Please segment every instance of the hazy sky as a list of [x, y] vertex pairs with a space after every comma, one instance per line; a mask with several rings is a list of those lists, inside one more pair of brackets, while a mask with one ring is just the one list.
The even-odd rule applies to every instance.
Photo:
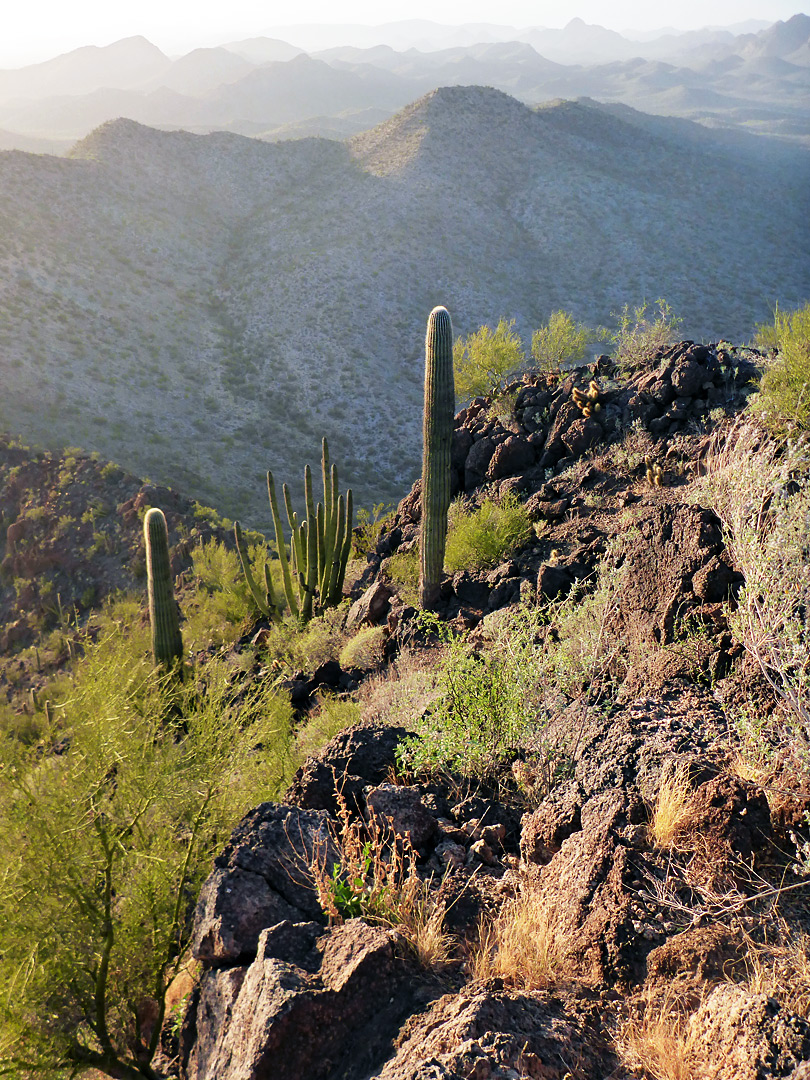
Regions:
[[766, 20], [787, 19], [801, 9], [794, 0], [672, 0], [671, 4], [637, 0], [481, 0], [390, 0], [383, 6], [376, 0], [344, 0], [339, 5], [323, 0], [299, 0], [295, 6], [246, 0], [139, 0], [137, 4], [129, 0], [4, 0], [0, 29], [0, 67], [11, 67], [39, 61], [84, 44], [104, 45], [123, 37], [142, 34], [171, 54], [242, 37], [257, 36], [269, 27], [308, 22], [355, 22], [373, 24], [411, 18], [424, 18], [451, 24], [479, 21], [525, 26], [561, 27], [574, 16], [615, 29], [649, 30], [664, 26], [686, 29], [707, 25], [725, 25], [753, 18]]

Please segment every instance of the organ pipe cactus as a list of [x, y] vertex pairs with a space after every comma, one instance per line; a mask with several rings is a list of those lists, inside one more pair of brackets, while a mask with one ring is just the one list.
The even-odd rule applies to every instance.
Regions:
[[431, 311], [426, 332], [423, 432], [422, 507], [420, 539], [420, 564], [419, 603], [423, 609], [434, 609], [438, 600], [443, 569], [447, 529], [447, 517], [451, 494], [451, 455], [455, 393], [454, 389], [452, 323], [447, 309], [440, 306]]
[[[306, 518], [301, 520], [293, 509], [289, 488], [284, 483], [282, 491], [290, 532], [289, 555], [285, 539], [273, 473], [268, 471], [267, 484], [281, 571], [284, 594], [291, 613], [307, 622], [317, 610], [336, 605], [340, 602], [351, 545], [353, 505], [351, 488], [344, 496], [338, 494], [338, 466], [330, 463], [328, 445], [324, 437], [322, 444], [322, 459], [323, 501], [315, 504], [312, 471], [308, 464], [305, 469], [305, 492]], [[271, 604], [272, 586], [268, 564], [264, 567], [265, 593], [263, 598], [241, 550], [240, 555], [248, 584], [260, 610], [275, 618]], [[280, 606], [273, 602], [280, 616]], [[241, 541], [237, 535], [237, 548]]]
[[157, 508], [152, 508], [145, 514], [144, 531], [148, 585], [148, 598], [154, 663], [171, 672], [183, 657], [182, 637], [179, 624], [179, 613], [173, 590], [169, 553], [167, 524], [163, 512]]

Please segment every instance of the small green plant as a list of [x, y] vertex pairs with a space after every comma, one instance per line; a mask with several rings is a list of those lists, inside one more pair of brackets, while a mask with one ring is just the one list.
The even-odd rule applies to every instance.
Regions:
[[527, 541], [531, 534], [531, 524], [524, 506], [515, 495], [508, 494], [498, 501], [488, 498], [476, 509], [469, 509], [459, 500], [451, 506], [448, 537], [445, 555], [445, 568], [450, 573], [464, 569], [470, 570], [493, 567], [507, 557], [518, 547]]
[[491, 649], [479, 656], [468, 646], [464, 638], [441, 626], [438, 631], [444, 643], [439, 667], [437, 699], [418, 725], [416, 737], [406, 739], [398, 749], [399, 768], [416, 773], [429, 773], [438, 770], [456, 772], [466, 776], [485, 776], [532, 731], [536, 733], [543, 721], [533, 707], [536, 673], [531, 658], [534, 651], [527, 639]]
[[667, 301], [659, 297], [652, 309], [646, 300], [640, 306], [632, 308], [626, 303], [620, 312], [612, 314], [617, 321], [617, 329], [607, 336], [614, 346], [614, 359], [621, 369], [629, 371], [644, 367], [653, 361], [657, 352], [673, 342], [679, 332], [682, 319], [676, 317]]
[[361, 629], [343, 648], [339, 658], [341, 666], [345, 669], [355, 668], [365, 670], [370, 670], [378, 666], [383, 660], [383, 647], [386, 631], [384, 626], [368, 626]]
[[783, 312], [776, 306], [773, 323], [758, 326], [756, 343], [760, 348], [777, 350], [777, 355], [763, 377], [758, 395], [752, 402], [752, 406], [774, 434], [787, 435], [810, 430], [810, 302], [795, 311]]
[[396, 586], [401, 600], [406, 604], [412, 606], [418, 606], [419, 600], [418, 588], [419, 582], [419, 552], [414, 548], [408, 551], [397, 552], [386, 561], [385, 572], [390, 581]]
[[370, 553], [376, 546], [382, 528], [393, 509], [390, 503], [378, 502], [370, 510], [364, 507], [357, 510], [357, 523], [352, 534], [352, 552], [355, 557], [360, 558]]
[[536, 330], [532, 336], [531, 349], [533, 360], [544, 371], [559, 371], [562, 367], [572, 366], [582, 361], [586, 356], [588, 346], [597, 334], [581, 323], [576, 323], [570, 314], [562, 310], [552, 312], [548, 323]]
[[459, 401], [466, 401], [479, 396], [493, 396], [500, 390], [505, 379], [525, 367], [526, 358], [523, 342], [514, 329], [515, 320], [500, 319], [495, 330], [486, 325], [480, 327], [478, 331], [457, 340], [453, 348], [453, 358], [456, 395]]

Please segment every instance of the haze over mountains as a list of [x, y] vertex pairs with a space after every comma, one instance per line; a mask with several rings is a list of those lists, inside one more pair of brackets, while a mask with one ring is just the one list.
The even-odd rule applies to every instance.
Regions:
[[603, 101], [620, 102], [660, 114], [685, 116], [715, 126], [743, 128], [810, 141], [810, 17], [801, 14], [763, 28], [708, 29], [636, 40], [574, 18], [563, 30], [524, 29], [476, 24], [452, 28], [418, 21], [374, 28], [343, 28], [343, 40], [335, 27], [283, 28], [306, 45], [265, 36], [198, 50], [172, 60], [144, 38], [132, 37], [103, 48], [86, 47], [40, 64], [0, 72], [0, 147], [59, 152], [106, 120], [122, 116], [151, 126], [198, 131], [225, 130], [267, 138], [314, 134], [341, 137], [370, 128], [417, 97], [440, 86], [476, 84], [497, 87], [531, 105], [559, 97], [589, 96]]
[[268, 525], [263, 471], [299, 483], [303, 463], [318, 461], [320, 436], [325, 433], [359, 504], [400, 496], [419, 469], [423, 337], [426, 315], [437, 302], [448, 305], [460, 334], [507, 315], [525, 335], [561, 306], [590, 323], [607, 323], [622, 304], [663, 295], [685, 319], [684, 333], [699, 339], [746, 339], [774, 302], [795, 307], [810, 294], [810, 159], [804, 149], [754, 136], [726, 138], [686, 121], [651, 117], [621, 105], [563, 102], [535, 110], [493, 88], [457, 87], [436, 90], [349, 143], [315, 139], [269, 143], [228, 133], [160, 132], [123, 119], [104, 124], [64, 158], [9, 152], [0, 154], [0, 426], [49, 445], [67, 443], [96, 450], [141, 474], [171, 483], [257, 526]]

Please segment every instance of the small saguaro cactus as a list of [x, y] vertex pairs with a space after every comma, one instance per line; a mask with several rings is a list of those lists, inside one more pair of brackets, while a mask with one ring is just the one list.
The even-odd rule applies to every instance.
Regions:
[[179, 613], [173, 590], [169, 552], [167, 524], [163, 512], [157, 508], [152, 508], [145, 514], [144, 531], [148, 585], [148, 595], [153, 657], [155, 664], [171, 671], [182, 658], [183, 652], [182, 637], [179, 624]]
[[447, 530], [447, 517], [451, 494], [451, 455], [455, 393], [453, 371], [453, 335], [450, 315], [446, 308], [440, 306], [433, 309], [429, 317], [426, 336], [423, 429], [422, 512], [421, 520], [419, 600], [421, 608], [429, 610], [435, 607], [438, 600], [443, 570]]

